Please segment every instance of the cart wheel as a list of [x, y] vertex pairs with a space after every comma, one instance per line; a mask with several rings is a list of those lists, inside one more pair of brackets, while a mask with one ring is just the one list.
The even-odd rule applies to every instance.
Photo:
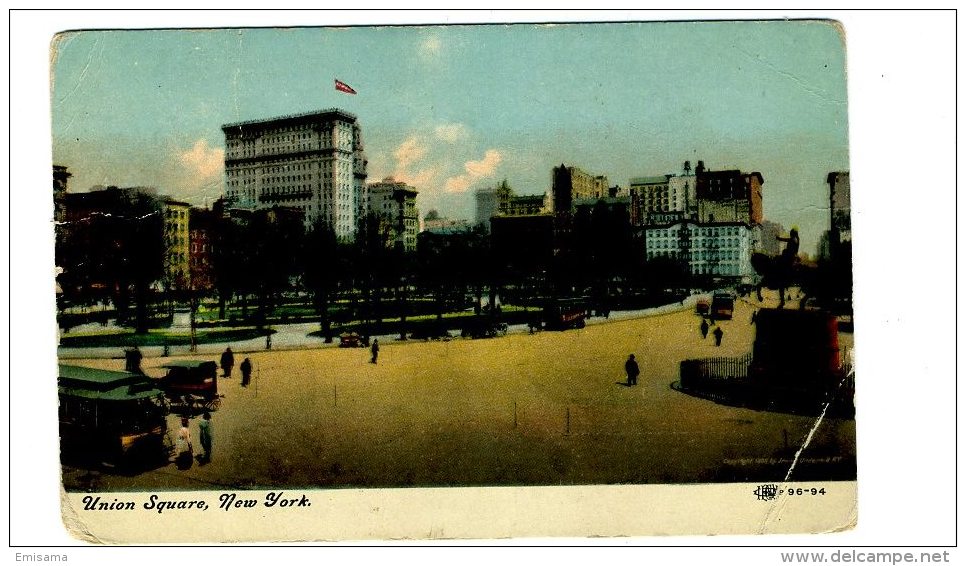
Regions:
[[220, 397], [215, 397], [208, 402], [205, 407], [209, 411], [217, 411], [220, 406]]

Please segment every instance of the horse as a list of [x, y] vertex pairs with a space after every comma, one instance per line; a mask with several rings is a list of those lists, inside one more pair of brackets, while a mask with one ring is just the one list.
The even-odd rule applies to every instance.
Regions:
[[786, 297], [786, 288], [794, 286], [798, 286], [801, 292], [799, 308], [804, 308], [807, 299], [811, 296], [817, 274], [817, 268], [803, 264], [796, 258], [789, 258], [785, 256], [773, 256], [763, 253], [757, 252], [752, 254], [751, 265], [760, 278], [756, 288], [757, 297], [759, 302], [763, 301], [762, 288], [778, 290], [780, 299], [778, 309], [784, 308]]

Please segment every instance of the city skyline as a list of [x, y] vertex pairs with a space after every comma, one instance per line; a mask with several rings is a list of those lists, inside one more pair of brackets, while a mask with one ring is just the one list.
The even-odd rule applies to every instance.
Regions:
[[[95, 185], [148, 185], [198, 206], [224, 195], [224, 138], [219, 127], [225, 123], [338, 107], [358, 115], [369, 161], [369, 183], [390, 175], [419, 189], [419, 209], [457, 218], [474, 218], [474, 191], [506, 179], [521, 195], [549, 192], [552, 167], [566, 162], [626, 187], [630, 177], [678, 173], [684, 160], [703, 160], [708, 168], [762, 172], [765, 218], [802, 229], [803, 250], [812, 254], [828, 221], [827, 172], [848, 169], [844, 50], [839, 30], [830, 22], [763, 21], [606, 24], [184, 30], [74, 32], [55, 39], [52, 80], [53, 155], [55, 163], [71, 167], [71, 191], [84, 191]], [[346, 95], [332, 87], [337, 77], [359, 93]]]

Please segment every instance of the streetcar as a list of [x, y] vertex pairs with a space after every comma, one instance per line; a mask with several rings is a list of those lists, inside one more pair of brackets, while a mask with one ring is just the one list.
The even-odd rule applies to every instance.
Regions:
[[562, 330], [574, 328], [583, 328], [589, 315], [588, 299], [583, 297], [551, 299], [544, 308], [544, 328], [551, 330]]
[[68, 459], [77, 458], [96, 464], [125, 465], [138, 460], [164, 460], [167, 456], [166, 439], [168, 406], [163, 392], [151, 378], [140, 373], [106, 370], [70, 365], [60, 365], [58, 377], [58, 414], [62, 456]]

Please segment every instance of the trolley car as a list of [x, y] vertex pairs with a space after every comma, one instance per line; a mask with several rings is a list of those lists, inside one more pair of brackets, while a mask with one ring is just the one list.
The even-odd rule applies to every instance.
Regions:
[[111, 465], [123, 465], [131, 463], [136, 459], [151, 460], [166, 458], [166, 416], [168, 409], [163, 393], [150, 377], [137, 373], [105, 370], [60, 364], [58, 377], [59, 421], [62, 456]]

